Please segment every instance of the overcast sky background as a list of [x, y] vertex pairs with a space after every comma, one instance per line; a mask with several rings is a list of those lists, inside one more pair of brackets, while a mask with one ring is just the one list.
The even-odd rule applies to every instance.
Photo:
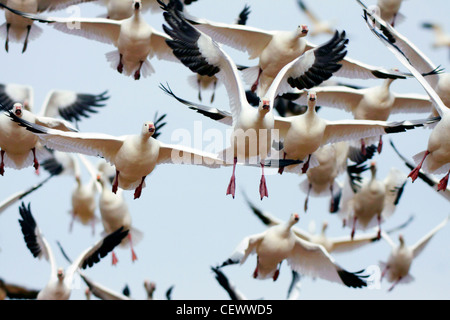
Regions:
[[[145, 299], [144, 278], [156, 282], [155, 299], [165, 299], [165, 291], [174, 284], [172, 299], [230, 299], [216, 281], [209, 267], [225, 261], [243, 237], [267, 229], [253, 214], [246, 204], [242, 192], [246, 192], [253, 203], [285, 221], [292, 212], [298, 212], [301, 218], [297, 226], [306, 230], [311, 221], [315, 221], [317, 232], [323, 220], [329, 221], [328, 236], [350, 235], [351, 228], [342, 228], [342, 221], [328, 213], [328, 198], [310, 198], [308, 213], [303, 210], [305, 195], [298, 186], [305, 177], [289, 174], [266, 176], [269, 197], [261, 201], [258, 190], [260, 175], [260, 168], [238, 167], [236, 171], [236, 199], [225, 195], [232, 167], [216, 169], [192, 166], [160, 165], [147, 177], [141, 198], [133, 201], [133, 191], [126, 191], [125, 196], [131, 212], [134, 226], [144, 233], [143, 240], [134, 247], [139, 260], [132, 263], [129, 249], [116, 249], [119, 264], [111, 267], [111, 254], [85, 272], [91, 279], [120, 292], [127, 283], [134, 299]], [[138, 81], [120, 74], [109, 66], [104, 53], [114, 50], [113, 46], [60, 32], [47, 25], [40, 24], [44, 32], [39, 38], [29, 43], [27, 51], [22, 55], [22, 44], [10, 43], [9, 53], [4, 51], [4, 43], [0, 43], [1, 84], [13, 83], [31, 85], [35, 91], [35, 111], [39, 110], [49, 90], [58, 88], [96, 94], [108, 90], [110, 98], [98, 114], [79, 123], [80, 131], [119, 135], [139, 133], [143, 120], [153, 120], [155, 113], [167, 113], [167, 122], [159, 139], [166, 143], [180, 143], [173, 134], [182, 129], [193, 133], [200, 120], [203, 132], [210, 128], [225, 132], [227, 127], [195, 113], [162, 92], [157, 85], [168, 82], [174, 92], [185, 99], [197, 102], [197, 90], [189, 85], [187, 79], [193, 73], [181, 64], [155, 59], [150, 60], [157, 73]], [[380, 289], [354, 289], [322, 280], [303, 277], [300, 299], [449, 299], [450, 269], [450, 231], [448, 225], [436, 235], [423, 252], [413, 263], [410, 272], [415, 279], [413, 283], [399, 285], [391, 292], [386, 292], [391, 284], [383, 281]], [[95, 237], [91, 233], [91, 227], [75, 223], [72, 233], [68, 232], [71, 219], [69, 213], [71, 192], [76, 182], [69, 175], [51, 179], [44, 187], [24, 199], [31, 204], [32, 212], [40, 228], [52, 247], [57, 261], [63, 268], [68, 265], [55, 244], [58, 240], [73, 259], [86, 248], [100, 239], [101, 223], [97, 223]], [[392, 54], [371, 34], [362, 17], [362, 9], [355, 1], [308, 0], [307, 5], [323, 19], [335, 21], [337, 30], [346, 30], [349, 40], [347, 56], [374, 65], [405, 70]], [[297, 25], [310, 23], [294, 0], [274, 1], [267, 0], [227, 1], [200, 0], [186, 8], [190, 14], [232, 24], [246, 3], [252, 8], [247, 25], [270, 30], [293, 30]], [[18, 221], [18, 202], [0, 215], [0, 277], [7, 281], [38, 289], [43, 288], [49, 278], [50, 264], [33, 258], [25, 244]], [[449, 215], [449, 202], [419, 179], [413, 185], [409, 180], [395, 214], [382, 225], [386, 229], [401, 224], [412, 214], [416, 218], [402, 232], [408, 245], [413, 244]], [[443, 0], [418, 1], [410, 0], [402, 4], [401, 11], [407, 18], [396, 28], [411, 40], [436, 64], [449, 69], [449, 49], [434, 49], [432, 32], [421, 28], [421, 22], [428, 21], [440, 23], [450, 32], [448, 17], [450, 2]], [[257, 261], [254, 254], [242, 266], [234, 265], [222, 270], [248, 299], [285, 299], [292, 273], [285, 261], [282, 265], [279, 280], [256, 280], [251, 277]], [[409, 170], [393, 151], [388, 142], [390, 137], [407, 158], [425, 149], [430, 130], [420, 129], [384, 137], [384, 151], [374, 158], [379, 166], [378, 177], [385, 177], [392, 166], [408, 174]], [[386, 242], [380, 241], [352, 252], [333, 254], [336, 261], [348, 271], [357, 271], [387, 260], [391, 249]], [[48, 174], [42, 170], [38, 177], [31, 166], [19, 171], [8, 168], [0, 181], [1, 194], [4, 198], [45, 178]], [[396, 80], [391, 87], [394, 92], [426, 93], [415, 79]], [[83, 4], [79, 6], [81, 16], [94, 17], [104, 13], [106, 9], [96, 4]], [[219, 86], [216, 93], [215, 107], [229, 110], [225, 87]], [[324, 108], [319, 114], [328, 119], [352, 118], [350, 113]], [[245, 53], [224, 47], [237, 63], [252, 66], [258, 61], [248, 61]], [[145, 13], [145, 19], [155, 28], [162, 31], [163, 16], [159, 13]], [[380, 85], [383, 80], [339, 79], [344, 82], [362, 86]], [[426, 114], [397, 114], [389, 120], [424, 118]], [[73, 291], [70, 299], [84, 299], [85, 284], [81, 283], [80, 288]], [[326, 35], [307, 39], [318, 45], [331, 38]], [[49, 14], [67, 16], [73, 13], [61, 11]], [[204, 104], [208, 101], [211, 92], [203, 92]], [[90, 157], [95, 165], [99, 159]], [[210, 141], [203, 141], [203, 149]], [[397, 232], [392, 238], [397, 242]], [[84, 180], [89, 179], [85, 170]], [[366, 0], [367, 5], [376, 3]]]

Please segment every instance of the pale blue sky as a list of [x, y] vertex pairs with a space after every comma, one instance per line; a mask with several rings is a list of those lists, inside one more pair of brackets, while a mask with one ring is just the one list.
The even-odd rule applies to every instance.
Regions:
[[[211, 169], [191, 166], [161, 165], [146, 180], [147, 186], [138, 200], [133, 200], [133, 191], [127, 191], [125, 195], [132, 214], [133, 224], [144, 233], [144, 238], [135, 248], [139, 260], [132, 264], [129, 249], [116, 249], [119, 264], [112, 268], [110, 255], [85, 273], [94, 280], [119, 292], [127, 283], [134, 298], [144, 298], [143, 280], [148, 279], [156, 282], [155, 299], [164, 299], [165, 290], [174, 284], [173, 299], [229, 299], [216, 281], [209, 267], [224, 262], [243, 237], [265, 230], [265, 226], [252, 214], [241, 192], [246, 192], [252, 201], [261, 208], [286, 221], [293, 211], [301, 214], [297, 227], [306, 229], [313, 219], [318, 227], [324, 219], [329, 221], [329, 236], [348, 235], [351, 229], [343, 229], [340, 220], [328, 213], [328, 199], [310, 197], [308, 214], [303, 211], [304, 195], [297, 186], [305, 178], [290, 174], [266, 176], [269, 198], [260, 201], [258, 190], [260, 170], [256, 168], [238, 167], [236, 173], [237, 190], [235, 200], [225, 194], [232, 168]], [[21, 54], [22, 44], [12, 43], [8, 54], [0, 43], [0, 56], [2, 71], [1, 83], [14, 83], [32, 85], [35, 91], [35, 106], [38, 111], [48, 91], [56, 88], [96, 94], [108, 90], [111, 97], [106, 107], [97, 114], [79, 124], [81, 131], [120, 135], [138, 133], [144, 120], [152, 120], [155, 113], [167, 113], [167, 123], [159, 140], [169, 143], [179, 143], [171, 137], [178, 128], [193, 132], [195, 121], [202, 121], [203, 132], [209, 129], [218, 129], [224, 132], [228, 128], [190, 110], [163, 93], [157, 85], [168, 82], [174, 92], [185, 99], [196, 101], [198, 92], [188, 84], [187, 79], [193, 73], [181, 64], [151, 59], [156, 74], [138, 81], [120, 74], [109, 66], [104, 53], [114, 50], [112, 46], [59, 32], [42, 23], [43, 35], [29, 43], [27, 51]], [[439, 232], [410, 268], [415, 282], [397, 286], [393, 292], [387, 293], [390, 284], [383, 282], [380, 290], [354, 289], [317, 279], [303, 277], [300, 299], [449, 299], [450, 232], [448, 226]], [[32, 211], [43, 233], [54, 249], [57, 261], [63, 266], [68, 265], [56, 247], [59, 240], [72, 258], [99, 239], [102, 226], [97, 223], [96, 236], [92, 236], [90, 227], [75, 223], [72, 234], [68, 232], [70, 221], [70, 194], [75, 182], [70, 176], [55, 178], [37, 192], [24, 199], [26, 203], [31, 202]], [[226, 1], [200, 0], [187, 8], [191, 14], [212, 20], [232, 23], [246, 3], [252, 8], [247, 25], [274, 30], [288, 30], [309, 22], [294, 0], [272, 1], [268, 0]], [[362, 18], [362, 11], [356, 1], [311, 0], [306, 2], [323, 19], [335, 20], [338, 29], [346, 31], [349, 37], [348, 56], [370, 64], [404, 69], [391, 53], [372, 35]], [[0, 215], [0, 278], [34, 288], [42, 288], [48, 280], [50, 269], [48, 262], [34, 259], [26, 247], [18, 223], [18, 203]], [[403, 222], [413, 213], [416, 219], [403, 231], [406, 243], [413, 244], [449, 214], [447, 201], [418, 179], [414, 184], [408, 183], [396, 212], [382, 227], [389, 228]], [[449, 68], [449, 52], [445, 49], [432, 49], [432, 33], [419, 27], [423, 21], [440, 22], [450, 32], [448, 16], [450, 5], [446, 0], [417, 1], [409, 0], [402, 4], [401, 11], [407, 18], [396, 28], [412, 41], [437, 65]], [[256, 256], [251, 256], [243, 266], [233, 265], [222, 270], [249, 299], [285, 299], [292, 272], [284, 261], [278, 281], [252, 279], [252, 273], [256, 264]], [[381, 241], [353, 252], [333, 255], [340, 265], [350, 271], [356, 271], [387, 259], [391, 249], [386, 242]], [[7, 168], [4, 176], [0, 178], [1, 193], [4, 198], [46, 177], [45, 171], [38, 178], [30, 167], [18, 171]], [[419, 129], [390, 136], [408, 158], [425, 149], [430, 131]], [[408, 174], [407, 169], [391, 149], [386, 138], [383, 152], [375, 158], [379, 165], [379, 175], [384, 177], [393, 165]], [[425, 93], [415, 79], [396, 80], [391, 87], [396, 92]], [[102, 14], [105, 9], [95, 4], [79, 5], [81, 15], [90, 17]], [[219, 86], [213, 106], [229, 110], [225, 89]], [[327, 119], [351, 118], [351, 114], [324, 108], [320, 114]], [[254, 65], [256, 61], [248, 61], [243, 53], [224, 47], [238, 64]], [[148, 13], [144, 16], [154, 28], [162, 31], [163, 15]], [[363, 80], [341, 79], [346, 82], [362, 86], [378, 85], [383, 80]], [[424, 118], [424, 114], [397, 114], [389, 119]], [[84, 299], [84, 283], [80, 289], [73, 291], [71, 299]], [[328, 35], [308, 39], [315, 44], [326, 42]], [[204, 103], [209, 97], [209, 93], [204, 92]], [[208, 141], [203, 141], [202, 147], [208, 146]], [[367, 5], [376, 3], [366, 0]]]

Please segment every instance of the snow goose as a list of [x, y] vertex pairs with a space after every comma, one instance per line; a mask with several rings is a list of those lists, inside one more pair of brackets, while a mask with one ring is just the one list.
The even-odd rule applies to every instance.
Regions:
[[197, 30], [184, 18], [183, 14], [166, 5], [161, 4], [165, 10], [164, 17], [169, 26], [163, 25], [163, 30], [174, 39], [167, 41], [174, 54], [182, 63], [193, 71], [202, 75], [216, 75], [226, 86], [232, 117], [232, 123], [231, 146], [219, 154], [228, 159], [234, 158], [233, 173], [227, 189], [227, 194], [235, 195], [235, 167], [237, 163], [247, 160], [261, 163], [262, 174], [260, 184], [260, 193], [261, 199], [268, 196], [267, 186], [265, 181], [263, 160], [271, 153], [272, 141], [272, 131], [274, 122], [272, 109], [274, 98], [284, 91], [289, 90], [289, 86], [300, 88], [320, 83], [329, 78], [341, 66], [335, 62], [340, 59], [346, 54], [345, 47], [346, 43], [345, 32], [340, 33], [336, 32], [332, 39], [320, 47], [291, 61], [277, 76], [266, 95], [261, 98], [258, 108], [253, 108], [247, 101], [244, 88], [234, 62], [221, 48], [215, 41], [205, 34]]
[[62, 268], [58, 268], [50, 246], [42, 234], [31, 212], [30, 205], [26, 206], [23, 202], [19, 209], [21, 217], [19, 221], [26, 244], [33, 256], [40, 259], [43, 257], [51, 264], [51, 271], [50, 278], [47, 284], [37, 295], [37, 300], [68, 300], [71, 294], [73, 278], [76, 272], [79, 268], [84, 269], [91, 267], [110, 252], [128, 234], [128, 230], [126, 230], [122, 227], [110, 234], [100, 240], [92, 246], [83, 251], [71, 265], [65, 270]]
[[387, 291], [392, 291], [395, 286], [400, 283], [410, 283], [413, 279], [410, 273], [410, 270], [412, 263], [424, 249], [435, 234], [446, 225], [450, 217], [448, 217], [440, 223], [414, 244], [410, 246], [406, 245], [404, 238], [400, 233], [399, 240], [400, 244], [396, 245], [390, 237], [384, 231], [382, 234], [383, 239], [391, 246], [391, 252], [388, 258], [387, 262], [380, 262], [383, 271], [382, 272], [381, 279], [382, 281], [387, 274], [387, 280], [393, 284]]
[[[202, 91], [210, 89], [212, 90], [210, 101], [212, 103], [214, 102], [217, 85], [220, 85], [220, 81], [218, 79], [215, 75], [211, 76], [207, 75], [194, 74], [194, 75], [189, 76], [188, 80], [191, 85], [198, 90], [198, 100], [202, 102]], [[240, 13], [236, 23], [241, 25], [245, 25], [249, 15], [250, 11], [250, 7], [246, 5]]]
[[[374, 87], [358, 89], [342, 86], [327, 86], [313, 88], [320, 97], [320, 105], [338, 108], [352, 113], [355, 119], [387, 121], [391, 113], [407, 113], [430, 112], [433, 110], [433, 106], [428, 95], [423, 95], [411, 93], [407, 94], [400, 94], [391, 91], [390, 86], [395, 79], [385, 79], [382, 84]], [[305, 91], [301, 89], [299, 98], [293, 101], [294, 103], [305, 104], [307, 100], [307, 95]], [[382, 147], [382, 139], [380, 135], [378, 145], [378, 151], [380, 154]], [[361, 144], [363, 151], [368, 142], [363, 140]]]
[[393, 27], [394, 27], [396, 21], [404, 19], [404, 17], [399, 11], [403, 0], [378, 0], [376, 5], [373, 5], [369, 7], [372, 13], [378, 14], [383, 20], [387, 22]]
[[[256, 92], [259, 97], [264, 95], [272, 82], [280, 71], [285, 65], [304, 53], [317, 47], [317, 45], [308, 42], [305, 38], [308, 33], [308, 25], [300, 25], [293, 31], [265, 30], [249, 26], [245, 26], [221, 23], [193, 17], [189, 15], [188, 20], [194, 24], [197, 29], [205, 33], [218, 42], [229, 46], [241, 51], [247, 51], [249, 55], [249, 59], [259, 59], [258, 65], [243, 70], [243, 77], [246, 83], [251, 86], [251, 90]], [[383, 67], [372, 66], [347, 57], [343, 57], [342, 61], [338, 62], [343, 65], [340, 70], [336, 72], [335, 76], [351, 78], [365, 79], [388, 78], [405, 78], [408, 76], [400, 72], [389, 70]]]
[[31, 123], [17, 116], [10, 110], [8, 116], [19, 124], [15, 125], [24, 126], [49, 148], [61, 151], [80, 153], [92, 156], [100, 156], [115, 166], [116, 175], [111, 191], [116, 192], [119, 187], [126, 190], [135, 189], [134, 198], [139, 198], [145, 185], [145, 179], [155, 168], [159, 164], [167, 163], [174, 164], [183, 164], [200, 165], [212, 168], [219, 168], [226, 163], [212, 154], [180, 145], [173, 145], [164, 143], [151, 137], [155, 131], [155, 126], [153, 122], [149, 121], [143, 123], [140, 134], [134, 135], [115, 136], [101, 133], [87, 133], [75, 132], [71, 133], [45, 127]]
[[[413, 45], [400, 40], [398, 33], [376, 15], [372, 15], [364, 8], [364, 16], [371, 31], [396, 57], [413, 75], [429, 95], [435, 109], [441, 119], [434, 127], [428, 139], [428, 145], [426, 150], [415, 155], [413, 158], [417, 166], [409, 174], [413, 182], [417, 179], [421, 167], [425, 173], [436, 174], [445, 174], [438, 184], [438, 190], [446, 190], [450, 172], [450, 141], [447, 137], [450, 127], [450, 110], [440, 97], [437, 91], [433, 89], [436, 79], [424, 78], [420, 72], [412, 63], [417, 63], [422, 69], [424, 65], [430, 66], [429, 60], [418, 52]], [[442, 83], [441, 78], [438, 78], [438, 88]], [[450, 82], [450, 73], [446, 77]], [[406, 48], [405, 52], [402, 48]], [[373, 20], [376, 24], [372, 23]], [[380, 29], [381, 33], [377, 30]], [[359, 3], [363, 4], [358, 0]]]
[[331, 26], [336, 22], [327, 21], [319, 19], [317, 15], [311, 10], [308, 7], [305, 2], [306, 1], [301, 0], [297, 0], [297, 3], [299, 7], [309, 20], [312, 26], [309, 31], [308, 34], [310, 37], [314, 37], [318, 35], [324, 34], [328, 34], [330, 35], [334, 34], [334, 33], [336, 29]]
[[[437, 191], [439, 183], [439, 180], [437, 179], [433, 176], [425, 173], [421, 170], [419, 170], [418, 175], [418, 177], [422, 179], [424, 182]], [[396, 147], [394, 145], [392, 141], [390, 141], [390, 143], [394, 150], [397, 154], [403, 161], [407, 167], [411, 170], [415, 169], [415, 164], [400, 153]], [[444, 192], [439, 192], [439, 194], [445, 198], [449, 201], [450, 201], [450, 188], [449, 186], [444, 190], [440, 190]]]
[[349, 287], [359, 288], [367, 286], [364, 280], [363, 270], [354, 273], [346, 271], [336, 263], [323, 246], [310, 242], [304, 240], [296, 236], [291, 229], [299, 220], [298, 214], [292, 213], [288, 221], [279, 225], [271, 227], [261, 233], [248, 236], [243, 239], [236, 248], [228, 260], [223, 263], [221, 267], [232, 264], [243, 264], [247, 259], [250, 254], [257, 253], [257, 265], [253, 274], [254, 279], [263, 279], [272, 278], [275, 282], [279, 275], [281, 262], [286, 259], [290, 267], [301, 274], [319, 278], [329, 281], [345, 285]]
[[[111, 184], [104, 173], [100, 172], [97, 177], [97, 180], [101, 186], [100, 196], [98, 202], [104, 233], [107, 234], [121, 226], [123, 226], [129, 230], [127, 238], [123, 239], [120, 245], [122, 247], [130, 247], [132, 261], [136, 261], [137, 257], [133, 247], [142, 239], [144, 233], [132, 226], [132, 218], [127, 203], [124, 198], [122, 189], [119, 189], [115, 194], [111, 189]], [[113, 250], [112, 255], [112, 264], [116, 266], [118, 259]]]
[[359, 182], [350, 175], [346, 181], [344, 188], [342, 199], [342, 205], [339, 210], [339, 215], [345, 222], [351, 220], [352, 226], [351, 236], [353, 239], [356, 229], [366, 229], [372, 227], [377, 221], [378, 227], [378, 238], [381, 234], [381, 223], [383, 222], [393, 214], [399, 202], [407, 180], [407, 175], [396, 168], [392, 167], [386, 177], [382, 180], [377, 178], [377, 164], [373, 160], [370, 166], [371, 177], [363, 179]]
[[[322, 225], [321, 232], [317, 233], [312, 230], [307, 231], [300, 228], [294, 227], [292, 228], [292, 232], [301, 239], [323, 246], [328, 253], [335, 253], [348, 252], [362, 247], [366, 245], [370, 244], [379, 240], [377, 232], [369, 232], [365, 234], [357, 235], [352, 239], [348, 236], [331, 237], [327, 236], [326, 231], [328, 227], [328, 223], [325, 220]], [[246, 200], [248, 205], [254, 214], [259, 218], [262, 223], [268, 227], [279, 225], [284, 223], [284, 221], [261, 209], [256, 206], [247, 199]], [[399, 226], [386, 231], [389, 234], [405, 227], [412, 221], [412, 216], [406, 222]]]
[[90, 117], [90, 114], [99, 112], [97, 108], [105, 106], [104, 101], [108, 100], [107, 91], [99, 94], [80, 93], [68, 90], [58, 90], [54, 89], [49, 91], [38, 112], [35, 111], [34, 100], [34, 89], [30, 86], [11, 83], [6, 84], [0, 84], [0, 102], [5, 110], [12, 108], [13, 104], [17, 102], [22, 104], [26, 110], [35, 113], [39, 116], [46, 117], [61, 118], [72, 123], [76, 123], [82, 119]]
[[428, 22], [425, 22], [421, 24], [423, 28], [432, 30], [434, 34], [434, 41], [432, 45], [434, 49], [435, 48], [446, 47], [444, 48], [450, 49], [450, 34], [446, 33], [441, 24]]
[[[373, 13], [359, 0], [356, 1], [363, 7], [364, 14], [364, 18], [370, 30], [374, 29], [374, 23], [378, 24], [377, 25], [392, 44], [398, 48], [407, 58], [411, 65], [413, 65], [416, 70], [424, 76], [426, 80], [435, 91], [442, 101], [444, 105], [449, 106], [450, 104], [450, 73], [444, 72], [440, 67], [435, 65], [418, 47], [407, 38], [379, 17], [379, 15]], [[433, 109], [433, 115], [435, 116], [439, 115], [437, 110]]]
[[[114, 20], [102, 18], [77, 18], [43, 17], [12, 9], [1, 4], [0, 5], [20, 16], [41, 22], [50, 24], [58, 30], [63, 32], [80, 36], [105, 43], [113, 45], [118, 49], [106, 54], [107, 60], [111, 62], [111, 67], [119, 72], [129, 76], [133, 75], [134, 79], [138, 81], [141, 77], [146, 77], [155, 72], [150, 63], [149, 59], [156, 55], [158, 59], [165, 59], [171, 61], [177, 61], [172, 52], [165, 42], [169, 38], [163, 33], [157, 31], [149, 25], [141, 14], [141, 0], [133, 0], [132, 4], [134, 13], [132, 17], [121, 20]], [[78, 24], [76, 28], [72, 27], [74, 23]]]
[[[41, 28], [33, 24], [32, 20], [18, 16], [11, 12], [5, 9], [5, 16], [6, 22], [0, 26], [0, 32], [5, 38], [5, 50], [9, 52], [9, 41], [19, 42], [23, 41], [23, 45], [22, 54], [26, 51], [29, 41], [39, 37], [42, 32]], [[7, 6], [13, 9], [33, 14], [40, 13], [46, 11], [51, 11], [60, 10], [79, 3], [88, 1], [90, 0], [26, 0], [28, 1], [20, 0], [1, 0], [0, 6], [5, 7]]]
[[[15, 169], [21, 169], [33, 165], [37, 174], [39, 167], [39, 160], [44, 159], [49, 155], [39, 142], [36, 136], [12, 123], [6, 114], [2, 112], [0, 115], [0, 174], [3, 175], [5, 171], [4, 168], [9, 167]], [[23, 119], [31, 123], [37, 124], [51, 128], [56, 128], [67, 131], [77, 131], [70, 123], [62, 119], [47, 117], [36, 116], [32, 112], [26, 111], [21, 103], [15, 103], [12, 109], [7, 110], [18, 118]]]
[[7, 282], [0, 278], [0, 300], [5, 300], [6, 298], [11, 299], [36, 299], [39, 292], [39, 290], [32, 289], [19, 285]]

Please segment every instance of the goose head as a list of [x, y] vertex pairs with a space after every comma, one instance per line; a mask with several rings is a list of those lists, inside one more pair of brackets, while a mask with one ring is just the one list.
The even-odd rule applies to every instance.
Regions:
[[154, 123], [150, 121], [148, 121], [143, 124], [141, 133], [143, 137], [147, 137], [146, 138], [150, 137], [155, 133], [156, 129]]
[[298, 26], [295, 32], [295, 33], [298, 38], [303, 37], [304, 37], [308, 34], [309, 30], [307, 25], [302, 24]]
[[138, 11], [139, 10], [141, 9], [142, 5], [142, 4], [141, 0], [133, 0], [133, 6], [134, 10]]
[[154, 291], [156, 290], [156, 286], [155, 282], [152, 282], [146, 279], [145, 281], [144, 279], [144, 287], [147, 293], [149, 299], [152, 299]]
[[61, 267], [57, 269], [57, 277], [59, 281], [60, 281], [64, 280], [65, 274], [63, 268], [61, 268]]
[[376, 175], [377, 170], [376, 163], [375, 161], [372, 161], [370, 165], [370, 169], [373, 180], [374, 179]]
[[22, 117], [23, 115], [23, 105], [20, 103], [15, 103], [13, 106], [12, 110], [14, 114], [18, 117]]
[[400, 245], [402, 248], [405, 244], [404, 238], [402, 234], [399, 234], [398, 238], [400, 243]]
[[317, 99], [317, 95], [315, 91], [313, 90], [309, 90], [307, 93], [307, 105], [308, 107], [307, 112], [315, 112], [315, 108]]
[[270, 111], [271, 107], [270, 100], [268, 98], [264, 98], [260, 100], [258, 110], [261, 112], [266, 113]]
[[296, 224], [299, 220], [299, 215], [296, 213], [292, 213], [288, 221], [288, 226], [291, 227]]
[[328, 227], [328, 222], [326, 221], [324, 221], [322, 225], [322, 234], [325, 234], [325, 232]]

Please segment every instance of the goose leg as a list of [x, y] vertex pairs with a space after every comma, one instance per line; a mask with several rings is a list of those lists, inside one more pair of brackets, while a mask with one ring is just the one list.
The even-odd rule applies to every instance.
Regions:
[[312, 186], [310, 183], [308, 186], [308, 190], [305, 201], [304, 205], [304, 209], [305, 213], [307, 212], [308, 204], [309, 197], [311, 188], [312, 188]]
[[366, 154], [365, 142], [364, 139], [361, 139], [361, 153], [364, 157]]
[[393, 290], [395, 286], [399, 283], [402, 278], [403, 277], [399, 277], [388, 290], [389, 292]]
[[201, 101], [202, 101], [201, 88], [201, 79], [199, 78], [197, 78], [198, 92], [198, 100]]
[[253, 85], [252, 84], [251, 91], [254, 92], [255, 92], [259, 83], [260, 76], [262, 72], [262, 70], [260, 67], [259, 70], [257, 78]]
[[114, 251], [112, 253], [112, 265], [116, 265], [118, 263], [118, 259]]
[[28, 25], [27, 27], [27, 31], [25, 39], [24, 44], [22, 51], [23, 54], [25, 52], [27, 48], [28, 40], [31, 28], [31, 25]]
[[138, 187], [135, 189], [134, 198], [135, 199], [139, 198], [141, 195], [143, 184], [146, 177], [145, 175], [144, 177], [142, 177], [141, 181]]
[[234, 200], [235, 194], [235, 172], [237, 161], [237, 157], [235, 157], [234, 160], [233, 170], [231, 178], [228, 186], [226, 195], [227, 195], [231, 194]]
[[261, 199], [262, 200], [264, 196], [267, 197], [268, 197], [268, 192], [266, 184], [266, 181], [264, 173], [264, 164], [262, 163], [260, 163], [262, 172], [260, 183], [260, 187], [259, 187]]
[[354, 216], [353, 221], [353, 223], [351, 235], [351, 240], [353, 240], [355, 233], [356, 224], [357, 218], [358, 217]]
[[278, 278], [279, 277], [281, 264], [283, 262], [280, 262], [277, 267], [276, 271], [274, 273], [273, 277], [273, 281], [276, 281]]
[[116, 174], [112, 187], [112, 191], [115, 195], [116, 194], [118, 187], [119, 172], [120, 171], [116, 170]]
[[379, 240], [381, 237], [381, 214], [378, 214], [377, 216], [378, 224], [378, 228], [377, 239]]
[[440, 181], [438, 185], [438, 187], [437, 191], [439, 191], [446, 190], [447, 188], [449, 178], [450, 170], [449, 171]]
[[302, 168], [302, 172], [303, 174], [306, 173], [309, 167], [310, 157], [311, 159], [311, 153], [308, 157], [307, 161], [305, 163]]
[[10, 51], [9, 50], [9, 34], [10, 24], [7, 24], [6, 27], [6, 33], [5, 48], [6, 52]]
[[33, 165], [35, 169], [36, 174], [39, 175], [39, 163], [36, 157], [36, 150], [34, 147], [30, 150], [32, 150], [33, 156], [33, 163], [34, 163]]
[[383, 141], [382, 140], [382, 136], [380, 136], [379, 141], [378, 147], [377, 148], [377, 152], [380, 154], [382, 150]]
[[137, 255], [136, 255], [134, 250], [133, 247], [131, 234], [128, 234], [127, 236], [129, 240], [130, 244], [131, 251], [132, 257], [132, 261], [133, 263], [136, 259], [137, 261]]
[[0, 153], [1, 160], [0, 165], [0, 175], [2, 175], [3, 177], [4, 173], [4, 157], [5, 151], [3, 150], [1, 150]]
[[117, 67], [117, 71], [120, 73], [124, 72], [123, 71], [123, 66], [122, 59], [123, 55], [121, 54], [120, 53], [119, 63]]
[[410, 177], [412, 178], [412, 182], [414, 182], [417, 178], [419, 174], [419, 172], [422, 166], [425, 159], [428, 155], [430, 152], [427, 150], [424, 155], [423, 159], [422, 160], [415, 169], [414, 169], [409, 173], [408, 177]]
[[[282, 167], [280, 167], [278, 171], [279, 174], [281, 175], [282, 174], [284, 170], [284, 166]], [[286, 157], [286, 153], [284, 152], [283, 152], [284, 153], [283, 158], [284, 161]]]
[[217, 80], [216, 79], [213, 83], [213, 91], [210, 102], [213, 103], [213, 102], [215, 98], [215, 93], [217, 84]]
[[382, 272], [381, 276], [380, 281], [383, 279], [387, 272], [389, 268], [389, 267], [387, 264]]
[[259, 257], [257, 257], [257, 264], [253, 273], [253, 278], [255, 278], [255, 280], [258, 276], [258, 269], [259, 261]]
[[143, 61], [140, 61], [140, 63], [139, 67], [136, 71], [134, 75], [134, 79], [137, 80], [141, 79], [140, 78], [140, 71], [142, 67]]

